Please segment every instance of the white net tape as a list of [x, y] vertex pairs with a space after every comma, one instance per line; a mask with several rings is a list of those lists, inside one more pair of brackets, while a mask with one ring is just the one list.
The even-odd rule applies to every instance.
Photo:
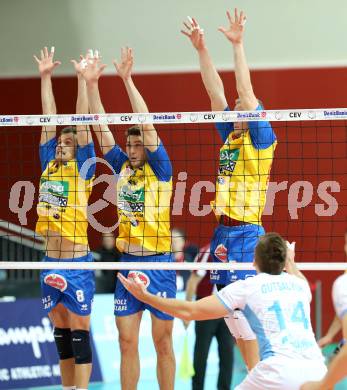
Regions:
[[305, 109], [275, 110], [251, 111], [195, 112], [149, 113], [144, 114], [136, 113], [85, 114], [81, 115], [74, 114], [56, 115], [0, 115], [0, 126], [28, 126], [73, 125], [80, 124], [89, 125], [93, 124], [100, 125], [105, 125], [144, 124], [151, 123], [156, 124], [175, 123], [179, 124], [198, 123], [235, 122], [264, 121], [264, 120], [273, 122], [284, 121], [336, 120], [347, 120], [347, 108], [331, 108], [329, 109]]
[[[253, 270], [254, 268], [252, 263], [233, 263], [235, 262], [221, 264], [217, 263], [171, 262], [66, 262], [62, 261], [52, 262], [16, 262], [2, 261], [0, 264], [0, 269], [76, 269], [99, 270], [232, 270]], [[347, 271], [347, 263], [338, 262], [334, 263], [326, 262], [317, 263], [309, 262], [307, 263], [297, 263], [298, 269], [306, 271]]]

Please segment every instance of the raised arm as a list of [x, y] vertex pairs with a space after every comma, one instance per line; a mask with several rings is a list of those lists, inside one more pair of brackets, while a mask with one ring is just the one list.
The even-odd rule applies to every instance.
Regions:
[[[105, 111], [101, 101], [98, 85], [98, 81], [106, 65], [101, 63], [101, 62], [97, 55], [92, 58], [88, 59], [86, 66], [81, 70], [82, 75], [86, 83], [88, 100], [89, 104], [89, 108], [91, 113], [104, 113]], [[114, 137], [112, 133], [107, 125], [93, 125], [93, 128], [98, 140], [101, 150], [104, 155], [108, 153], [115, 145]]]
[[[71, 60], [74, 66], [77, 76], [78, 88], [76, 104], [76, 114], [88, 114], [88, 99], [86, 83], [82, 75], [82, 70], [86, 67], [87, 62], [90, 58], [90, 53], [87, 53], [86, 57], [80, 56], [80, 61], [78, 62], [75, 60]], [[77, 141], [79, 146], [84, 146], [92, 142], [92, 137], [90, 131], [89, 125], [81, 125], [76, 127], [77, 133]]]
[[337, 315], [336, 315], [330, 326], [326, 334], [318, 341], [318, 345], [322, 348], [326, 346], [327, 345], [332, 343], [334, 338], [339, 331], [340, 331], [342, 326], [341, 323], [341, 322]]
[[[57, 111], [53, 91], [51, 78], [53, 71], [57, 66], [62, 63], [58, 61], [54, 61], [54, 47], [52, 47], [49, 53], [47, 47], [44, 47], [41, 51], [40, 55], [40, 59], [34, 54], [34, 58], [38, 65], [38, 69], [41, 77], [41, 91], [42, 113], [45, 115], [55, 115]], [[56, 136], [56, 126], [43, 126], [42, 129], [40, 143], [43, 145]]]
[[236, 84], [237, 90], [241, 105], [244, 110], [255, 110], [259, 104], [257, 99], [253, 91], [249, 69], [247, 63], [243, 42], [244, 26], [246, 21], [246, 17], [242, 10], [239, 15], [237, 8], [234, 11], [234, 19], [227, 10], [227, 15], [229, 23], [228, 28], [220, 27], [219, 29], [232, 44], [234, 53], [234, 60]]
[[[334, 385], [341, 381], [341, 380], [347, 376], [347, 344], [345, 344], [335, 358], [334, 358], [329, 366], [328, 372], [322, 380], [318, 382], [308, 382], [302, 386], [300, 390], [330, 390], [334, 389]], [[347, 336], [347, 314], [341, 319], [342, 325], [343, 336], [346, 340]]]
[[196, 19], [188, 17], [188, 22], [184, 22], [185, 30], [181, 30], [182, 33], [189, 38], [193, 46], [197, 51], [199, 57], [200, 69], [203, 82], [211, 102], [211, 109], [214, 111], [223, 111], [227, 106], [227, 102], [225, 96], [223, 83], [213, 63], [205, 43], [204, 32], [200, 27]]
[[[132, 108], [133, 112], [138, 113], [148, 113], [149, 111], [147, 106], [143, 98], [133, 82], [131, 75], [134, 60], [133, 56], [133, 52], [131, 48], [126, 47], [121, 49], [121, 61], [119, 64], [115, 59], [113, 62], [118, 74], [122, 79], [126, 89]], [[141, 128], [143, 135], [144, 145], [149, 151], [154, 152], [156, 151], [160, 143], [159, 137], [153, 125], [151, 124], [144, 124]]]
[[287, 254], [285, 266], [285, 269], [287, 273], [295, 276], [307, 281], [306, 277], [303, 274], [298, 268], [295, 262], [295, 244], [294, 242], [292, 243], [287, 243]]

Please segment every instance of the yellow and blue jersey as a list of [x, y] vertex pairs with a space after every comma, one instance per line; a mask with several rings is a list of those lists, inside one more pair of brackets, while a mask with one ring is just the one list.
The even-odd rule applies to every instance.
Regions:
[[118, 176], [117, 185], [117, 201], [119, 224], [119, 235], [116, 242], [117, 247], [121, 252], [130, 253], [132, 246], [140, 247], [145, 251], [159, 253], [171, 251], [170, 210], [170, 204], [172, 192], [172, 166], [165, 148], [161, 142], [156, 151], [152, 152], [146, 149], [147, 159], [142, 167], [136, 168], [131, 167], [127, 156], [118, 145], [113, 148], [105, 155], [105, 159], [109, 162]]
[[[88, 228], [87, 213], [88, 200], [91, 192], [92, 183], [95, 172], [95, 154], [93, 142], [83, 147], [77, 146], [76, 155], [75, 159], [65, 162], [55, 161], [55, 152], [57, 144], [56, 137], [46, 143], [40, 146], [40, 157], [42, 172], [40, 180], [39, 197], [37, 208], [38, 218], [36, 226], [36, 232], [45, 237], [47, 231], [52, 231], [69, 240], [74, 243], [88, 245], [87, 228]], [[89, 169], [82, 168], [83, 164], [89, 159], [90, 164]]]
[[[260, 122], [249, 122], [247, 131], [237, 138], [234, 137], [234, 131], [233, 123], [218, 123], [217, 128], [224, 143], [220, 150], [219, 167], [218, 176], [216, 186], [216, 195], [215, 200], [211, 203], [218, 220], [221, 214], [236, 220], [248, 223], [261, 225], [261, 218], [265, 205], [270, 171], [277, 142], [276, 137], [270, 124], [267, 120]], [[258, 105], [257, 110], [262, 110], [262, 106]], [[227, 106], [226, 110], [230, 110]]]

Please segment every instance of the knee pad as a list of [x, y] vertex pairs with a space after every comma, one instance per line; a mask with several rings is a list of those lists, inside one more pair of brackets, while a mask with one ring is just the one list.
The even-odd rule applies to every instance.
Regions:
[[90, 342], [90, 338], [89, 331], [83, 330], [75, 330], [71, 332], [72, 347], [75, 359], [75, 364], [87, 364], [92, 362], [92, 352]]
[[60, 360], [64, 360], [66, 359], [73, 358], [74, 356], [71, 339], [71, 330], [68, 328], [54, 328], [54, 337], [59, 357]]

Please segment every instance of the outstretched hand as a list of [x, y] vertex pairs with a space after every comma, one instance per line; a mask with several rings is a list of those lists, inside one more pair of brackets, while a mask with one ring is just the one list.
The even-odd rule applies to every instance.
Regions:
[[132, 48], [127, 47], [123, 47], [122, 49], [121, 47], [121, 62], [119, 63], [114, 58], [113, 63], [114, 65], [118, 74], [124, 81], [128, 80], [131, 76], [134, 59], [133, 55], [133, 51]]
[[121, 273], [118, 273], [117, 276], [120, 281], [127, 290], [136, 298], [141, 301], [144, 301], [145, 297], [149, 294], [147, 290], [146, 286], [140, 279], [136, 274], [133, 278], [128, 278], [124, 277]]
[[[80, 71], [80, 73], [84, 79], [87, 83], [95, 81], [99, 81], [98, 80], [102, 74], [103, 70], [105, 69], [107, 65], [102, 63], [97, 50], [93, 51], [89, 50], [86, 58], [82, 58], [79, 64], [73, 62], [75, 66], [76, 71]], [[76, 68], [77, 65], [77, 70]]]
[[81, 55], [80, 54], [80, 58], [79, 62], [73, 59], [70, 61], [74, 66], [77, 75], [82, 75], [84, 69], [87, 67], [88, 63], [89, 60], [93, 60], [94, 58], [99, 59], [99, 54], [98, 50], [95, 50], [93, 53], [93, 50], [89, 49], [86, 54], [85, 56]]
[[52, 45], [50, 52], [48, 52], [48, 48], [46, 47], [43, 48], [40, 53], [40, 59], [35, 55], [33, 56], [38, 65], [38, 68], [41, 76], [44, 75], [51, 75], [54, 69], [62, 63], [59, 61], [55, 61], [53, 60], [55, 48]]
[[196, 19], [194, 18], [186, 17], [188, 18], [188, 22], [183, 22], [185, 29], [182, 29], [181, 32], [183, 34], [189, 38], [192, 44], [197, 51], [198, 51], [202, 50], [206, 48], [204, 36], [204, 31], [199, 25]]
[[232, 42], [234, 44], [238, 44], [242, 43], [243, 40], [244, 26], [246, 22], [246, 15], [245, 15], [242, 10], [239, 15], [237, 8], [235, 8], [234, 13], [234, 19], [231, 15], [229, 11], [227, 11], [227, 16], [229, 23], [229, 27], [227, 28], [222, 26], [217, 29], [222, 32], [228, 40]]

